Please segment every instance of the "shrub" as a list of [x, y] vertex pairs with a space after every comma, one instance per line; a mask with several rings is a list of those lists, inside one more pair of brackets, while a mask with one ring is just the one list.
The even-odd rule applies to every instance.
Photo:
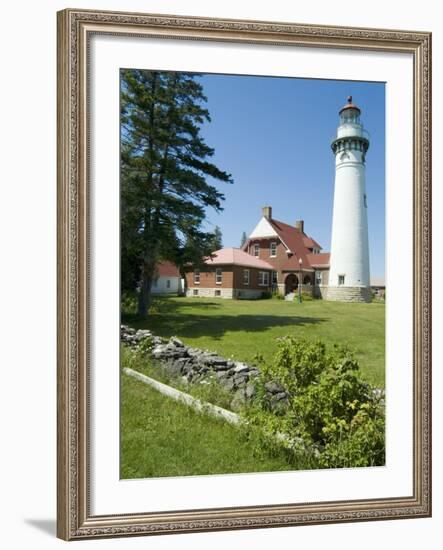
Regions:
[[123, 292], [121, 298], [121, 309], [124, 314], [136, 314], [137, 310], [137, 297], [135, 293], [127, 292]]
[[273, 290], [272, 293], [272, 299], [283, 300], [284, 300], [284, 295], [278, 290]]
[[[268, 365], [259, 358], [261, 373], [256, 382], [256, 399], [247, 413], [250, 425], [254, 427], [261, 425], [266, 433], [282, 438], [285, 446], [297, 453], [302, 448], [316, 456], [318, 467], [346, 467], [384, 465], [384, 413], [383, 402], [371, 386], [362, 380], [358, 364], [349, 348], [340, 345], [328, 350], [322, 342], [309, 342], [288, 337], [282, 340], [272, 363]], [[278, 400], [266, 388], [271, 382], [279, 388]]]

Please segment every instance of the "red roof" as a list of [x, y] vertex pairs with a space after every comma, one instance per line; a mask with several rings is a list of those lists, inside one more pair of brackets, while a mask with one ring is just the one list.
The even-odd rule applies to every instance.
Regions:
[[341, 113], [345, 110], [352, 109], [359, 110], [357, 111], [361, 112], [360, 108], [352, 102], [352, 96], [349, 96], [347, 99], [347, 104], [340, 109], [339, 113]]
[[[302, 259], [302, 268], [305, 269], [311, 267], [309, 259], [311, 255], [309, 248], [315, 247], [322, 248], [318, 244], [299, 229], [274, 219], [270, 219], [269, 221], [276, 231], [281, 240], [291, 252], [281, 267], [282, 270], [292, 270], [300, 268], [299, 260]], [[305, 245], [308, 241], [309, 246]], [[312, 241], [313, 246], [310, 245]]]
[[164, 262], [160, 262], [157, 266], [157, 271], [159, 276], [172, 277], [180, 277], [179, 269], [176, 265], [169, 261], [162, 261]]
[[272, 265], [237, 248], [223, 248], [213, 253], [211, 258], [206, 259], [205, 262], [208, 265], [236, 265], [255, 268], [271, 270], [273, 269]]
[[321, 249], [322, 247], [311, 237], [304, 235], [303, 238], [304, 245], [308, 248], [316, 248]]
[[314, 253], [306, 255], [311, 266], [312, 267], [329, 267], [330, 259], [330, 253], [325, 253], [313, 254]]

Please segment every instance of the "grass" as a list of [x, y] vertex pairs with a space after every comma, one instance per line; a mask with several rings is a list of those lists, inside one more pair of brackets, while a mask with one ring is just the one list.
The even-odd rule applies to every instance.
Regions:
[[121, 477], [125, 479], [154, 477], [280, 471], [305, 468], [310, 465], [301, 463], [296, 465], [290, 463], [284, 450], [280, 448], [264, 448], [262, 442], [252, 434], [247, 437], [244, 431], [221, 420], [198, 412], [161, 394], [155, 390], [123, 373], [121, 391]]
[[327, 344], [346, 343], [354, 349], [363, 375], [367, 381], [381, 387], [385, 386], [385, 303], [373, 303], [369, 304], [332, 302], [320, 300], [305, 301], [301, 304], [274, 299], [252, 301], [228, 300], [205, 298], [163, 297], [156, 298], [148, 320], [140, 320], [135, 315], [123, 314], [122, 321], [136, 328], [149, 328], [157, 335], [165, 337], [178, 336], [187, 344], [217, 352], [224, 356], [251, 363], [258, 352], [269, 362], [275, 353], [279, 337], [290, 335], [311, 340], [322, 340]]

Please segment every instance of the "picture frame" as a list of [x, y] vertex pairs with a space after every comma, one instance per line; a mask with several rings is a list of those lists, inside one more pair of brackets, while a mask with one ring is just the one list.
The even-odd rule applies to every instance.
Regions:
[[[427, 517], [431, 515], [431, 155], [431, 34], [426, 32], [307, 25], [281, 22], [244, 21], [190, 17], [68, 9], [58, 13], [58, 163], [58, 338], [57, 405], [58, 428], [57, 511], [57, 535], [66, 540], [137, 535], [147, 535], [392, 519]], [[333, 50], [409, 54], [413, 59], [413, 145], [412, 234], [408, 245], [412, 253], [413, 292], [410, 300], [413, 321], [411, 382], [412, 386], [412, 493], [405, 496], [265, 504], [266, 494], [262, 502], [247, 506], [229, 506], [178, 510], [161, 508], [148, 512], [142, 509], [132, 513], [95, 514], [92, 510], [91, 478], [94, 474], [90, 456], [91, 432], [91, 354], [94, 316], [91, 312], [91, 217], [95, 215], [91, 205], [91, 107], [90, 103], [91, 39], [98, 36], [161, 40], [172, 39], [221, 44], [245, 44], [255, 46], [314, 48], [322, 52]]]

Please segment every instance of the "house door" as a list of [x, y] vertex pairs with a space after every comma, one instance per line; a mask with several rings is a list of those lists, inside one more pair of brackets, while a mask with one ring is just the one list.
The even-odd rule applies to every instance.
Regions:
[[291, 293], [292, 292], [296, 292], [298, 288], [298, 278], [296, 274], [292, 273], [288, 274], [285, 280], [285, 294]]

